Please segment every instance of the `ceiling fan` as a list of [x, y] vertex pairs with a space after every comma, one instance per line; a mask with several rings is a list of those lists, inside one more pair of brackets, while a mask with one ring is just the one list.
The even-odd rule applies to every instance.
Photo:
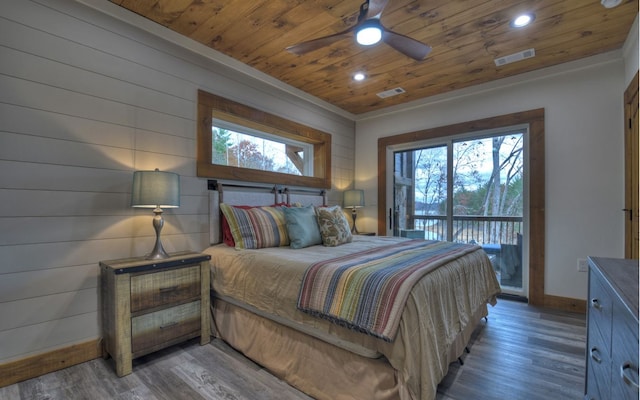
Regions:
[[433, 49], [429, 46], [411, 38], [391, 31], [387, 29], [381, 24], [380, 19], [381, 15], [389, 0], [366, 0], [360, 7], [357, 23], [351, 27], [341, 32], [331, 35], [300, 43], [287, 47], [286, 50], [297, 55], [301, 55], [328, 45], [344, 38], [355, 32], [358, 43], [365, 45], [372, 45], [382, 41], [401, 53], [418, 61], [423, 60], [430, 52]]

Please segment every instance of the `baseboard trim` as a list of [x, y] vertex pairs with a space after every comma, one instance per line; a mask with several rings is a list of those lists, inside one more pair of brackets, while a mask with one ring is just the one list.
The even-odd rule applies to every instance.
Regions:
[[31, 356], [11, 362], [0, 364], [0, 387], [4, 387], [16, 383], [62, 369], [100, 357], [102, 354], [102, 339], [97, 339], [57, 349], [52, 351]]
[[563, 297], [544, 294], [544, 302], [543, 306], [549, 308], [560, 309], [560, 310], [586, 314], [587, 307], [586, 300]]
[[528, 299], [527, 298], [523, 296], [510, 294], [506, 293], [501, 293], [497, 295], [498, 299], [501, 299], [513, 301], [528, 303]]

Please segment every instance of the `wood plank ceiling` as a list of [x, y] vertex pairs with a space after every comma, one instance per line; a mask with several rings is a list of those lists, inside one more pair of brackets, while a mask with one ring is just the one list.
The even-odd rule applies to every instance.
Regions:
[[[621, 48], [638, 13], [638, 0], [623, 0], [621, 5], [608, 9], [602, 6], [599, 0], [519, 0], [507, 1], [485, 0], [390, 0], [381, 17], [381, 22], [389, 29], [432, 46], [433, 50], [423, 61], [415, 61], [382, 43], [369, 47], [358, 45], [352, 36], [301, 56], [290, 53], [285, 48], [297, 43], [342, 31], [356, 23], [361, 0], [109, 0], [115, 3], [312, 95], [354, 114], [359, 114], [578, 59]], [[499, 67], [494, 63], [494, 59], [530, 49], [535, 48], [535, 57]], [[523, 12], [535, 13], [535, 21], [529, 26], [517, 29], [510, 26], [511, 19]], [[399, 87], [406, 93], [382, 99], [375, 94]], [[368, 77], [358, 83], [351, 77], [360, 70]]]

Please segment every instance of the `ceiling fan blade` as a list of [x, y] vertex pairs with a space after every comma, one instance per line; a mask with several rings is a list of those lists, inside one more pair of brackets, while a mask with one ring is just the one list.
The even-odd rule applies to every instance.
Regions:
[[432, 50], [431, 46], [429, 46], [409, 37], [384, 29], [382, 36], [382, 41], [396, 50], [418, 61], [422, 61]]
[[367, 12], [364, 18], [365, 20], [370, 18], [379, 17], [382, 13], [390, 0], [368, 0], [368, 7]]
[[302, 55], [312, 51], [329, 45], [337, 41], [342, 39], [350, 34], [354, 29], [357, 25], [341, 32], [331, 35], [311, 40], [293, 45], [286, 48], [286, 50], [290, 52], [298, 55]]

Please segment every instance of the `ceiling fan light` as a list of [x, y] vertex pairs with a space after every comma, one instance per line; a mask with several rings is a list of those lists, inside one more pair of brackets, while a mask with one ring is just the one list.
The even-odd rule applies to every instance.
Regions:
[[356, 39], [359, 44], [364, 45], [372, 45], [377, 43], [381, 40], [382, 36], [382, 31], [379, 27], [375, 26], [365, 26], [356, 32]]

